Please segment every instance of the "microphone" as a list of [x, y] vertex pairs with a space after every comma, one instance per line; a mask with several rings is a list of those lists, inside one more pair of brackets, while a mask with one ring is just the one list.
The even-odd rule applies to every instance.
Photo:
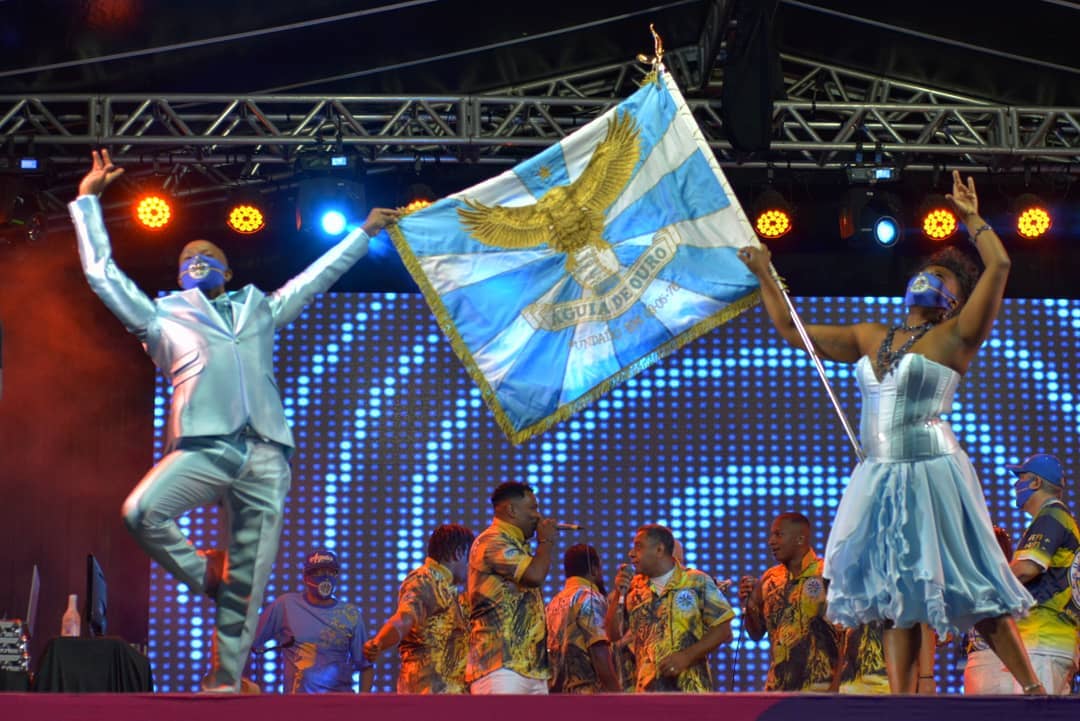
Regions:
[[[620, 591], [618, 605], [625, 607], [626, 595], [624, 591]], [[616, 572], [621, 573], [629, 569], [629, 564], [625, 563], [621, 563], [618, 568]]]
[[262, 655], [272, 651], [275, 651], [292, 647], [296, 644], [296, 636], [290, 635], [286, 641], [273, 645], [268, 645], [251, 649], [257, 655]]
[[586, 528], [584, 525], [576, 523], [568, 522], [557, 522], [556, 525], [557, 530], [564, 531], [576, 531], [585, 530]]

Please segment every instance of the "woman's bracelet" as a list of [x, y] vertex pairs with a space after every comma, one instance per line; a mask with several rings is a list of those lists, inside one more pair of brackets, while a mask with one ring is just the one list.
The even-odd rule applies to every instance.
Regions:
[[980, 233], [987, 231], [993, 231], [992, 227], [987, 223], [984, 223], [973, 232], [969, 234], [969, 238], [972, 244], [976, 244], [977, 239]]

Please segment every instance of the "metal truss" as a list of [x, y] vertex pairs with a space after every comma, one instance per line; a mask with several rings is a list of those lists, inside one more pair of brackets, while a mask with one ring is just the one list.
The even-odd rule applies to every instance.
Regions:
[[[85, 165], [88, 145], [108, 146], [119, 163], [153, 165], [186, 177], [190, 192], [265, 182], [291, 176], [298, 158], [332, 152], [353, 152], [369, 170], [404, 163], [451, 162], [508, 165], [532, 155], [583, 126], [631, 93], [649, 68], [634, 61], [591, 69], [487, 94], [430, 96], [200, 95], [56, 95], [0, 97], [0, 164], [27, 153], [46, 158], [61, 175], [64, 164], [74, 173]], [[687, 101], [721, 164], [802, 168], [836, 168], [862, 161], [894, 163], [916, 169], [962, 164], [973, 170], [1040, 164], [1073, 173], [1080, 165], [1080, 108], [1013, 107], [861, 73], [792, 56], [782, 56], [788, 99], [775, 104], [771, 150], [750, 156], [736, 154], [725, 138], [720, 102], [712, 96], [722, 79], [716, 69], [701, 96]], [[667, 53], [666, 62], [678, 80], [700, 77], [705, 66], [695, 46]]]

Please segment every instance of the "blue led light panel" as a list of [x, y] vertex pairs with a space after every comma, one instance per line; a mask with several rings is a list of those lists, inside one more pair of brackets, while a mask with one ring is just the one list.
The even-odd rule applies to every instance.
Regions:
[[[536, 489], [543, 511], [561, 520], [585, 523], [587, 531], [562, 534], [559, 550], [581, 541], [597, 545], [609, 578], [624, 560], [635, 528], [646, 521], [668, 524], [685, 545], [688, 564], [723, 579], [761, 573], [772, 564], [765, 543], [770, 521], [782, 511], [801, 511], [815, 523], [814, 549], [823, 554], [828, 527], [854, 461], [853, 453], [805, 354], [785, 346], [757, 309], [704, 337], [616, 389], [576, 416], [519, 448], [506, 441], [422, 299], [418, 295], [332, 294], [321, 296], [278, 339], [276, 369], [298, 445], [279, 558], [266, 597], [301, 588], [302, 560], [314, 547], [332, 547], [344, 564], [339, 596], [358, 605], [371, 634], [393, 613], [400, 579], [424, 559], [427, 535], [439, 523], [462, 522], [478, 532], [490, 522], [489, 490], [504, 480], [525, 481]], [[1076, 348], [1080, 346], [1080, 301], [1008, 300], [991, 337], [963, 381], [950, 420], [981, 476], [993, 519], [1018, 539], [1028, 519], [1011, 505], [1010, 475], [1003, 467], [1041, 449], [1058, 455], [1074, 478], [1080, 460]], [[150, 596], [150, 654], [159, 691], [194, 691], [206, 669], [213, 608], [153, 565]], [[903, 311], [897, 298], [829, 299], [797, 299], [806, 322], [900, 321]], [[735, 664], [735, 643], [713, 655], [717, 690], [760, 691], [767, 667], [768, 645], [744, 638]], [[221, 528], [214, 508], [181, 519], [196, 547], [214, 546]], [[851, 365], [825, 364], [852, 422], [857, 420], [858, 399]], [[251, 675], [268, 690], [281, 689], [280, 659], [272, 652], [252, 659]], [[939, 653], [939, 676], [943, 691], [958, 692], [962, 681], [954, 666], [954, 648]], [[376, 691], [394, 690], [397, 654], [387, 653], [376, 670]], [[159, 378], [154, 425], [162, 433], [168, 391]], [[554, 565], [544, 592], [547, 599], [562, 585], [561, 559]]]

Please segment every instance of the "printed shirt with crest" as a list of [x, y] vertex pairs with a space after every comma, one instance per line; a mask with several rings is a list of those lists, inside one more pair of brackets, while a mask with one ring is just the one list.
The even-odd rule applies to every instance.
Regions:
[[833, 681], [839, 660], [841, 630], [825, 619], [827, 589], [822, 574], [823, 560], [811, 550], [802, 558], [800, 575], [792, 577], [785, 565], [779, 564], [766, 571], [761, 580], [764, 618], [769, 639], [772, 660], [765, 685], [765, 691], [828, 690]]
[[604, 628], [604, 618], [607, 608], [607, 602], [594, 584], [582, 577], [574, 576], [567, 579], [564, 588], [549, 603], [546, 610], [548, 652], [552, 669], [551, 690], [555, 693], [594, 693], [602, 690], [588, 650], [596, 643], [608, 643], [609, 639]]
[[451, 571], [428, 556], [423, 565], [411, 571], [400, 586], [397, 612], [408, 614], [414, 621], [413, 627], [399, 646], [401, 666], [397, 687], [398, 693], [426, 694], [465, 693], [465, 669], [468, 635], [468, 620], [462, 604], [463, 599], [454, 584]]
[[470, 552], [467, 591], [470, 619], [466, 681], [470, 683], [500, 668], [505, 668], [528, 678], [548, 680], [550, 674], [546, 643], [546, 625], [544, 605], [540, 588], [521, 585], [519, 581], [532, 561], [532, 555], [521, 530], [512, 524], [496, 519], [476, 539]]
[[674, 678], [662, 677], [656, 665], [664, 657], [687, 648], [698, 642], [712, 629], [731, 620], [735, 614], [711, 577], [700, 571], [676, 566], [671, 578], [661, 594], [657, 594], [649, 578], [639, 574], [633, 577], [626, 599], [632, 650], [637, 664], [636, 692], [678, 691], [700, 693], [713, 691], [713, 686], [707, 659], [696, 663]]
[[1077, 597], [1080, 593], [1080, 560], [1076, 557], [1080, 545], [1080, 535], [1075, 519], [1061, 500], [1053, 499], [1042, 506], [1033, 518], [1014, 555], [1014, 560], [1030, 560], [1045, 571], [1024, 585], [1036, 600], [1036, 606], [1016, 623], [1026, 648], [1045, 654], [1075, 659], [1080, 638], [1080, 608]]

